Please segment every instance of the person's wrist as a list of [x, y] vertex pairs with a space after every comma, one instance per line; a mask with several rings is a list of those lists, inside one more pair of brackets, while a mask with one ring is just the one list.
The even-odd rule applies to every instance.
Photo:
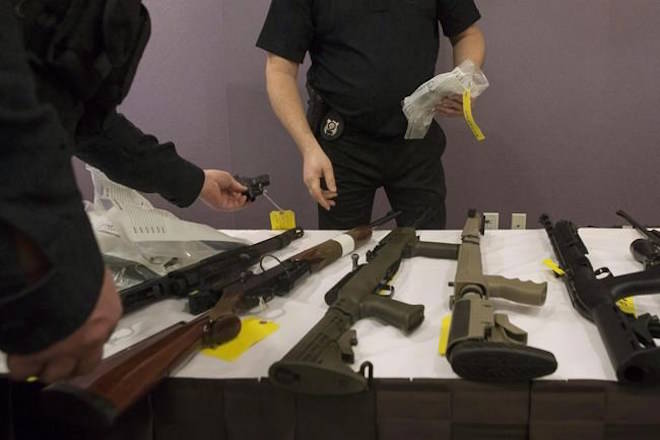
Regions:
[[305, 156], [317, 153], [322, 150], [318, 142], [314, 136], [310, 134], [309, 136], [304, 138], [299, 144], [299, 149], [302, 155]]

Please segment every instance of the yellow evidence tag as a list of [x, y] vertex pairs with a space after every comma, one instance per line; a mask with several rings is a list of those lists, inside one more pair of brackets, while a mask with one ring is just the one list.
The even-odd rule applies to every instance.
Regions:
[[224, 361], [231, 362], [236, 360], [251, 347], [268, 336], [276, 331], [280, 326], [273, 322], [250, 316], [242, 319], [242, 324], [240, 333], [236, 338], [214, 348], [204, 349], [201, 351], [205, 355], [217, 358]]
[[546, 266], [550, 268], [556, 275], [561, 277], [565, 275], [565, 271], [564, 271], [559, 267], [557, 263], [550, 259], [546, 259], [542, 261]]
[[617, 301], [617, 304], [621, 311], [625, 313], [631, 314], [634, 315], [636, 314], [635, 309], [634, 301], [633, 297], [627, 297]]
[[472, 114], [471, 102], [471, 91], [468, 89], [466, 89], [463, 94], [463, 107], [464, 117], [467, 124], [478, 141], [485, 141], [485, 136], [480, 128], [477, 124]]
[[442, 321], [441, 328], [441, 332], [439, 342], [439, 354], [445, 357], [447, 349], [452, 315], [450, 314], [444, 317]]
[[276, 211], [270, 211], [271, 230], [287, 230], [291, 229], [296, 228], [296, 222], [295, 215], [294, 211], [290, 210], [280, 210]]

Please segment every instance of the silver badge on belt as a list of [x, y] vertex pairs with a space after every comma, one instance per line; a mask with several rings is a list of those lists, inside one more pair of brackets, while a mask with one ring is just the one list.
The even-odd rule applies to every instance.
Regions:
[[344, 122], [342, 117], [338, 113], [334, 111], [330, 111], [324, 118], [322, 123], [321, 130], [321, 137], [326, 140], [331, 141], [338, 139], [342, 134], [344, 130]]

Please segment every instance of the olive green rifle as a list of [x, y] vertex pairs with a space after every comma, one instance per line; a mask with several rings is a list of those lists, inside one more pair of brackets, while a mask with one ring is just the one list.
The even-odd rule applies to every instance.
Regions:
[[[458, 244], [420, 242], [413, 227], [399, 227], [391, 232], [371, 251], [367, 253], [367, 264], [357, 266], [326, 295], [326, 301], [330, 306], [323, 318], [281, 359], [269, 368], [269, 377], [272, 383], [295, 392], [322, 395], [340, 395], [360, 392], [368, 389], [370, 380], [373, 376], [373, 365], [369, 362], [362, 363], [358, 373], [345, 364], [354, 362], [352, 346], [357, 344], [356, 332], [351, 328], [357, 321], [367, 318], [375, 318], [398, 328], [405, 333], [411, 332], [421, 324], [424, 318], [424, 306], [408, 304], [391, 299], [394, 290], [388, 284], [399, 268], [402, 259], [417, 256], [448, 259], [457, 259]], [[390, 295], [384, 296], [380, 293], [389, 288]]]
[[485, 381], [507, 381], [526, 380], [550, 374], [556, 370], [557, 363], [553, 353], [536, 348], [527, 346], [527, 333], [510, 322], [507, 315], [494, 312], [495, 305], [490, 298], [501, 298], [518, 303], [535, 306], [542, 306], [546, 300], [547, 283], [538, 283], [483, 274], [480, 246], [480, 237], [484, 232], [484, 220], [482, 215], [474, 210], [470, 210], [462, 233], [455, 279], [449, 286], [454, 288], [454, 293], [450, 300], [450, 305], [453, 310], [447, 350], [447, 358], [456, 374], [466, 379]]

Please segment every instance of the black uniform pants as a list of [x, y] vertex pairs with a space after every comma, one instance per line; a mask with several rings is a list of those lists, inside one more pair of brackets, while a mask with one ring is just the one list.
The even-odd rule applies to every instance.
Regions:
[[434, 123], [424, 139], [416, 140], [368, 140], [364, 136], [345, 134], [338, 139], [331, 141], [319, 139], [322, 147], [332, 163], [338, 191], [335, 207], [328, 211], [319, 206], [318, 216], [320, 229], [331, 229], [342, 230], [370, 223], [375, 193], [378, 188], [383, 187], [393, 210], [403, 211], [397, 219], [398, 226], [411, 226], [421, 219], [416, 226], [420, 229], [444, 229], [446, 221], [445, 199], [446, 191], [444, 173], [441, 159], [447, 141], [441, 128]]

